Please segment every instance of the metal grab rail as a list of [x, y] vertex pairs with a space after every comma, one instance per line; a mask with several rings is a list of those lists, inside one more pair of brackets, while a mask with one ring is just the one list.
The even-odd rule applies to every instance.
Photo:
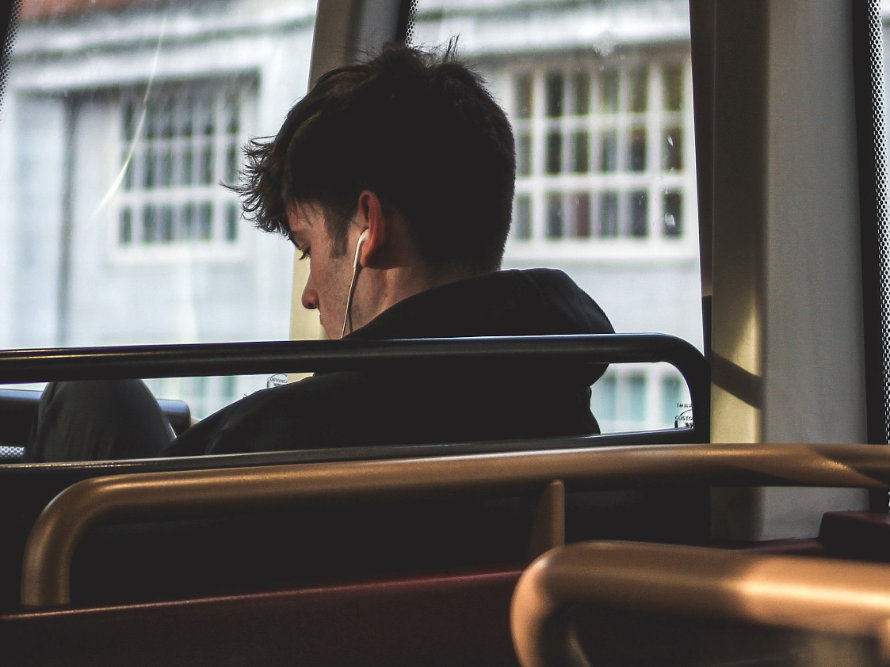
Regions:
[[602, 334], [559, 336], [494, 337], [436, 339], [300, 341], [46, 349], [25, 349], [0, 352], [0, 383], [38, 382], [60, 380], [151, 378], [177, 376], [260, 374], [374, 369], [400, 362], [439, 364], [469, 363], [474, 364], [514, 363], [523, 368], [537, 362], [583, 363], [594, 364], [640, 362], [666, 362], [678, 369], [687, 384], [691, 396], [693, 424], [688, 440], [692, 442], [709, 441], [710, 397], [710, 373], [708, 363], [698, 350], [687, 342], [671, 335], [648, 334]]
[[514, 593], [511, 608], [511, 630], [516, 651], [522, 667], [590, 666], [574, 638], [568, 609], [598, 606], [636, 612], [740, 621], [788, 628], [877, 637], [884, 662], [890, 655], [890, 566], [786, 556], [763, 556], [698, 547], [612, 542], [591, 542], [556, 548], [537, 559], [521, 576]]
[[828, 445], [698, 444], [575, 449], [403, 459], [116, 475], [83, 480], [65, 489], [41, 513], [31, 531], [25, 548], [22, 573], [22, 604], [26, 606], [58, 606], [70, 602], [70, 565], [77, 542], [91, 525], [116, 518], [184, 516], [198, 512], [223, 511], [233, 508], [292, 506], [336, 501], [434, 497], [458, 494], [485, 496], [508, 492], [517, 493], [538, 492], [542, 495], [531, 534], [542, 536], [532, 551], [558, 546], [564, 525], [563, 485], [568, 489], [630, 488], [651, 484], [787, 485], [890, 487], [890, 449], [866, 445]]

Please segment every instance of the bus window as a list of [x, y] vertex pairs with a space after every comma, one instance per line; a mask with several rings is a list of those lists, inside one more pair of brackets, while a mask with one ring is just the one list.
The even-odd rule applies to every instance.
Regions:
[[[293, 249], [277, 237], [252, 231], [240, 218], [237, 198], [221, 185], [235, 181], [246, 139], [275, 134], [287, 109], [306, 92], [316, 4], [310, 0], [224, 3], [149, 3], [100, 0], [96, 2], [23, 0], [0, 122], [0, 193], [7, 204], [0, 212], [0, 348], [16, 348], [258, 340], [318, 336], [317, 314], [301, 313], [291, 322]], [[513, 227], [506, 254], [505, 268], [551, 266], [563, 269], [602, 305], [618, 331], [670, 332], [701, 347], [697, 234], [688, 7], [680, 0], [641, 5], [616, 2], [482, 4], [471, 8], [459, 0], [428, 0], [418, 3], [409, 38], [417, 45], [439, 46], [457, 37], [458, 55], [476, 65], [513, 121], [517, 147], [518, 171]], [[594, 387], [593, 407], [599, 407], [604, 432], [675, 426], [689, 401], [684, 385], [670, 369], [645, 365], [610, 370], [607, 381]], [[156, 395], [187, 400], [198, 419], [267, 384], [268, 377], [155, 379], [149, 384]]]
[[[476, 66], [510, 116], [516, 137], [517, 177], [512, 230], [505, 256], [505, 267], [551, 266], [564, 270], [602, 306], [618, 332], [657, 331], [676, 335], [702, 348], [702, 328], [688, 3], [684, 0], [657, 2], [559, 2], [467, 3], [450, 0], [421, 0], [417, 5], [413, 40], [426, 47], [458, 39], [458, 55]], [[675, 426], [689, 401], [683, 383], [670, 371], [653, 365], [636, 367], [612, 366], [605, 379], [594, 386], [593, 407], [604, 432]]]
[[[0, 213], [0, 348], [150, 344], [287, 339], [289, 330], [293, 252], [281, 239], [254, 231], [241, 218], [237, 196], [220, 185], [235, 183], [245, 140], [276, 133], [285, 112], [306, 91], [316, 2], [312, 0], [220, 3], [192, 2], [162, 3], [100, 0], [96, 2], [23, 0], [11, 56], [0, 122], [0, 190], [4, 204]], [[250, 378], [201, 378], [152, 382], [152, 388], [162, 396], [188, 399], [200, 417], [266, 384], [266, 377]]]

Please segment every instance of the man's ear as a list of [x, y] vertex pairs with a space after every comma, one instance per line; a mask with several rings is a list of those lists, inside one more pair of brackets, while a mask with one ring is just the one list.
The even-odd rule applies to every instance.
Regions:
[[359, 194], [358, 205], [358, 222], [367, 230], [367, 237], [362, 246], [359, 257], [359, 262], [362, 267], [374, 267], [380, 264], [382, 252], [386, 245], [391, 229], [392, 222], [389, 216], [384, 212], [382, 203], [377, 194], [370, 190], [364, 190]]

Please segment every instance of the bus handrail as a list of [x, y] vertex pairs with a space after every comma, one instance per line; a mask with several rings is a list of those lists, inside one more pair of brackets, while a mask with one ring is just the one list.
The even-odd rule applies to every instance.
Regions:
[[572, 630], [572, 619], [567, 610], [599, 607], [643, 613], [737, 621], [804, 630], [877, 637], [885, 659], [890, 643], [890, 566], [885, 564], [846, 562], [801, 557], [756, 555], [711, 548], [624, 542], [587, 542], [556, 548], [536, 559], [521, 575], [514, 592], [511, 607], [511, 630], [515, 649], [522, 667], [586, 666], [597, 662], [585, 656]]
[[708, 442], [710, 433], [710, 372], [708, 362], [694, 346], [675, 336], [651, 333], [545, 336], [405, 339], [371, 341], [347, 339], [343, 340], [268, 341], [264, 342], [7, 350], [0, 352], [0, 384], [65, 380], [151, 378], [183, 376], [290, 373], [372, 369], [399, 362], [422, 363], [513, 363], [524, 366], [543, 361], [548, 362], [600, 364], [643, 362], [666, 362], [678, 369], [689, 389], [692, 407], [692, 431], [687, 439], [691, 442]]
[[654, 484], [683, 484], [890, 487], [890, 449], [867, 445], [686, 444], [575, 449], [329, 463], [143, 473], [97, 477], [74, 483], [54, 498], [35, 521], [24, 549], [21, 602], [28, 607], [57, 606], [70, 602], [70, 567], [75, 548], [89, 526], [114, 519], [182, 517], [199, 512], [326, 503], [466, 495], [483, 496], [506, 492], [542, 494], [531, 535], [558, 536], [552, 540], [541, 538], [532, 547], [533, 556], [559, 544], [564, 528], [564, 498], [559, 489], [618, 489]]

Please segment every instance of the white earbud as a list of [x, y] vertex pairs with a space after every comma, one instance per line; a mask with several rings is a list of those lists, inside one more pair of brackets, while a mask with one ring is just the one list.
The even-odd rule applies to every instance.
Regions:
[[354, 257], [353, 268], [356, 272], [359, 268], [359, 262], [360, 252], [362, 247], [369, 237], [369, 229], [365, 229], [361, 234], [357, 241], [355, 253]]
[[342, 329], [341, 330], [341, 338], [346, 335], [347, 322], [351, 324], [351, 308], [353, 296], [355, 290], [358, 274], [360, 270], [360, 252], [362, 247], [369, 237], [369, 230], [365, 229], [357, 240], [353, 264], [353, 270], [352, 277], [348, 293]]

